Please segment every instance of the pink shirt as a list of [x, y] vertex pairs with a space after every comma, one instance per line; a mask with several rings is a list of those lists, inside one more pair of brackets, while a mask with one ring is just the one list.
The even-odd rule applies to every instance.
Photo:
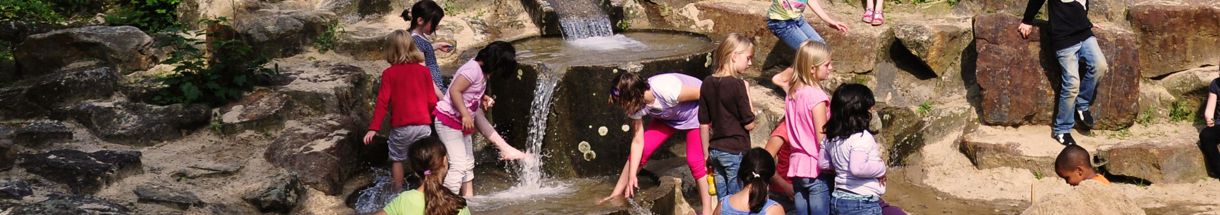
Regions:
[[[816, 105], [820, 103], [829, 104], [829, 97], [821, 88], [804, 86], [785, 98], [785, 118], [788, 127], [789, 143], [792, 149], [789, 161], [788, 177], [817, 178], [819, 174], [819, 159], [821, 159], [821, 137], [817, 134], [817, 130], [814, 120], [814, 116], [811, 110]], [[827, 105], [827, 120], [831, 114]]]
[[[459, 67], [454, 77], [455, 83], [458, 78], [466, 79], [470, 82], [470, 86], [462, 93], [461, 97], [471, 113], [475, 112], [479, 106], [486, 89], [486, 81], [480, 66], [477, 61], [471, 60]], [[462, 129], [460, 112], [453, 108], [451, 97], [447, 91], [437, 104], [436, 110], [438, 119], [442, 124], [455, 129]], [[472, 134], [475, 130], [462, 130], [466, 134]]]

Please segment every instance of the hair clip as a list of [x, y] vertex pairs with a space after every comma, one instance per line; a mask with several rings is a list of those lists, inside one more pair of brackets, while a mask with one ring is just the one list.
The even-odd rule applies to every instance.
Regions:
[[611, 91], [610, 92], [612, 96], [617, 97], [620, 95], [620, 92], [618, 88], [611, 88]]
[[426, 176], [427, 176], [431, 175], [431, 171], [429, 170], [425, 170], [423, 174]]
[[750, 173], [754, 176], [752, 177], [758, 178], [762, 177], [758, 174], [759, 173], [753, 172]]

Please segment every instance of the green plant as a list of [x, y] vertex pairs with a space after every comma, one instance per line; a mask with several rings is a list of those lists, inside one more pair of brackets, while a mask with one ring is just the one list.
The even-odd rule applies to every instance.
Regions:
[[626, 30], [630, 28], [631, 26], [631, 24], [628, 19], [621, 19], [616, 23], [616, 27], [621, 30]]
[[931, 101], [925, 101], [919, 105], [917, 109], [917, 113], [921, 116], [926, 116], [929, 114], [932, 109], [932, 105]]
[[1153, 122], [1155, 113], [1154, 109], [1149, 108], [1144, 110], [1139, 114], [1137, 120], [1136, 118], [1136, 123], [1142, 125], [1147, 125]]
[[1129, 138], [1133, 136], [1129, 129], [1130, 128], [1124, 128], [1115, 132], [1110, 135], [1111, 137], [1121, 139], [1125, 139]]
[[14, 58], [11, 47], [8, 41], [0, 41], [0, 61], [10, 61], [14, 60]]
[[339, 36], [344, 30], [341, 24], [338, 20], [333, 20], [324, 24], [324, 31], [320, 34], [314, 39], [314, 44], [316, 48], [320, 51], [324, 53], [335, 49], [338, 43]]
[[1033, 173], [1036, 179], [1039, 180], [1043, 179], [1045, 176], [1042, 172], [1035, 170]]
[[[253, 51], [250, 45], [241, 40], [227, 39], [217, 33], [204, 30], [192, 32], [197, 35], [206, 35], [211, 40], [205, 41], [178, 36], [189, 32], [182, 31], [177, 34], [170, 34], [170, 45], [176, 48], [162, 64], [175, 65], [174, 73], [158, 79], [164, 87], [153, 98], [154, 102], [163, 104], [180, 103], [204, 103], [214, 105], [220, 105], [239, 98], [245, 92], [253, 89], [254, 85], [253, 79], [258, 76], [278, 73], [277, 71], [261, 67], [269, 60]], [[209, 26], [219, 25], [227, 21], [223, 17], [215, 20], [206, 20], [200, 21]], [[203, 46], [207, 47], [207, 52], [196, 47]]]
[[1171, 104], [1169, 116], [1170, 116], [1171, 121], [1177, 122], [1181, 122], [1190, 120], [1194, 114], [1194, 110], [1190, 106], [1190, 105], [1185, 102], [1181, 101], [1176, 101]]
[[23, 21], [43, 23], [57, 23], [63, 21], [63, 17], [53, 10], [53, 4], [48, 3], [41, 0], [0, 0], [0, 21]]
[[457, 14], [461, 12], [462, 8], [459, 7], [458, 3], [454, 2], [454, 0], [446, 0], [440, 2], [443, 10], [444, 10], [445, 14], [449, 15], [450, 14]]
[[180, 26], [177, 20], [176, 9], [181, 0], [130, 0], [119, 7], [105, 17], [106, 22], [110, 25], [128, 25], [137, 27], [145, 31], [152, 32], [173, 31]]
[[955, 6], [959, 1], [960, 0], [948, 0], [948, 2], [951, 6]]

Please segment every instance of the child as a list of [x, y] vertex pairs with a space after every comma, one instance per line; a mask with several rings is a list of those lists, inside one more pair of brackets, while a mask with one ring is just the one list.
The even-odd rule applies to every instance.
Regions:
[[[691, 76], [675, 73], [658, 74], [645, 80], [634, 72], [623, 72], [616, 77], [610, 90], [610, 103], [623, 109], [632, 121], [633, 138], [631, 144], [629, 159], [626, 163], [615, 188], [610, 195], [602, 199], [599, 203], [621, 196], [630, 198], [638, 187], [636, 175], [647, 159], [669, 136], [676, 132], [686, 133], [686, 159], [699, 191], [701, 202], [703, 206], [701, 214], [710, 214], [714, 208], [706, 179], [706, 165], [698, 121], [698, 115], [701, 81]], [[646, 114], [652, 119], [645, 128], [643, 119]]]
[[[1091, 29], [1093, 26], [1087, 16], [1088, 0], [1049, 0], [1048, 10], [1050, 26], [1050, 39], [1045, 41], [1050, 41], [1061, 68], [1062, 86], [1057, 97], [1058, 103], [1051, 137], [1061, 144], [1068, 145], [1076, 144], [1070, 133], [1077, 119], [1086, 128], [1091, 128], [1094, 123], [1089, 106], [1094, 99], [1097, 82], [1108, 70], [1108, 65]], [[1031, 33], [1034, 18], [1047, 0], [1029, 0], [1022, 22], [1018, 27], [1019, 33], [1024, 37]], [[1084, 62], [1084, 76], [1080, 75], [1081, 60]]]
[[[790, 178], [786, 177], [789, 164], [789, 159], [792, 153], [792, 149], [788, 142], [788, 133], [786, 119], [782, 119], [769, 135], [769, 139], [764, 147], [776, 160], [777, 173], [772, 178], [770, 182], [771, 186], [770, 188], [772, 192], [776, 192], [784, 196], [795, 196]], [[793, 68], [789, 67], [782, 72], [775, 75], [771, 78], [772, 83], [779, 87], [786, 93], [789, 89], [789, 84]]]
[[741, 167], [738, 171], [737, 175], [739, 175], [738, 182], [743, 184], [741, 192], [720, 198], [720, 204], [716, 209], [714, 214], [729, 215], [752, 215], [756, 214], [781, 215], [785, 213], [784, 208], [776, 202], [768, 198], [768, 181], [775, 172], [774, 160], [766, 150], [759, 148], [754, 148], [749, 150], [744, 154], [744, 158], [741, 162]]
[[1103, 175], [1097, 174], [1090, 163], [1090, 155], [1085, 149], [1077, 145], [1073, 144], [1065, 147], [1058, 155], [1055, 161], [1055, 170], [1058, 176], [1063, 179], [1070, 185], [1075, 186], [1079, 185], [1082, 181], [1090, 179], [1105, 185], [1111, 184]]
[[785, 120], [788, 130], [788, 136], [793, 152], [789, 160], [789, 167], [787, 175], [792, 180], [794, 189], [794, 204], [797, 214], [814, 214], [823, 215], [829, 213], [830, 195], [830, 174], [819, 174], [818, 162], [821, 158], [821, 145], [820, 141], [824, 136], [822, 130], [830, 114], [828, 106], [828, 96], [822, 89], [819, 82], [826, 79], [833, 68], [831, 62], [829, 49], [824, 43], [809, 41], [803, 43], [797, 53], [790, 83], [788, 95], [785, 101]]
[[[437, 91], [435, 92], [439, 98], [447, 89], [443, 83], [438, 64], [437, 64], [433, 45], [429, 37], [436, 31], [436, 27], [444, 16], [444, 12], [442, 8], [432, 0], [422, 0], [415, 3], [410, 10], [404, 10], [401, 17], [410, 24], [408, 31], [410, 31], [416, 45], [423, 54], [427, 68], [430, 70]], [[450, 52], [453, 50], [453, 46], [445, 42], [436, 42], [437, 51]]]
[[870, 110], [875, 103], [873, 94], [866, 86], [858, 84], [846, 84], [836, 88], [829, 107], [834, 111], [825, 127], [827, 141], [822, 160], [819, 160], [821, 165], [835, 170], [835, 189], [832, 193], [832, 214], [882, 214], [880, 198], [885, 192], [885, 179], [886, 165], [881, 156], [881, 147], [868, 130], [871, 117]]
[[372, 141], [374, 135], [382, 128], [382, 123], [388, 111], [391, 118], [392, 129], [388, 139], [389, 157], [393, 162], [391, 170], [393, 183], [392, 187], [394, 192], [401, 191], [403, 180], [402, 160], [407, 159], [407, 148], [410, 144], [432, 135], [430, 114], [433, 110], [438, 99], [434, 93], [435, 88], [430, 81], [432, 77], [420, 63], [424, 59], [406, 32], [402, 30], [396, 30], [387, 37], [386, 61], [392, 65], [383, 71], [373, 117], [363, 140], [366, 145]]
[[423, 141], [409, 147], [410, 166], [414, 173], [422, 177], [422, 184], [416, 189], [407, 191], [398, 195], [377, 214], [382, 215], [412, 215], [435, 214], [449, 214], [470, 215], [466, 201], [449, 190], [444, 188], [443, 181], [445, 180], [448, 167], [447, 154], [445, 147], [440, 143], [433, 141]]
[[715, 52], [716, 62], [716, 69], [713, 75], [707, 77], [703, 80], [700, 88], [699, 111], [698, 119], [700, 123], [702, 144], [709, 147], [709, 158], [713, 164], [713, 176], [718, 199], [737, 192], [740, 188], [737, 179], [737, 170], [742, 158], [742, 153], [750, 148], [749, 133], [754, 127], [754, 116], [750, 99], [747, 92], [748, 84], [737, 76], [750, 66], [753, 53], [753, 39], [732, 32], [720, 45]]
[[862, 21], [866, 23], [869, 23], [874, 26], [878, 26], [884, 24], [883, 7], [884, 9], [884, 1], [878, 0], [863, 0], [866, 2], [866, 6]]
[[1220, 142], [1220, 128], [1215, 127], [1216, 106], [1217, 96], [1220, 92], [1220, 77], [1212, 81], [1208, 89], [1208, 97], [1203, 115], [1206, 125], [1200, 132], [1200, 139], [1199, 146], [1204, 155], [1206, 166], [1213, 176], [1220, 176], [1220, 148], [1217, 147]]
[[472, 135], [476, 129], [497, 147], [501, 152], [501, 159], [508, 160], [522, 159], [526, 155], [509, 145], [505, 141], [494, 129], [481, 110], [479, 105], [486, 89], [487, 81], [490, 77], [499, 77], [510, 72], [516, 71], [517, 67], [515, 56], [515, 50], [509, 42], [497, 41], [491, 43], [477, 53], [475, 58], [463, 65], [458, 69], [446, 94], [437, 104], [435, 126], [439, 137], [450, 153], [450, 168], [445, 181], [445, 186], [455, 192], [467, 197], [473, 197], [472, 181], [474, 176], [472, 170], [474, 166]]
[[768, 14], [767, 26], [777, 37], [787, 45], [795, 50], [801, 44], [807, 40], [811, 40], [824, 43], [824, 39], [811, 27], [802, 15], [803, 12], [806, 7], [813, 9], [814, 13], [828, 24], [832, 28], [840, 31], [846, 33], [848, 29], [847, 25], [836, 21], [826, 14], [820, 4], [815, 0], [811, 2], [807, 0], [771, 0], [771, 4], [768, 10]]

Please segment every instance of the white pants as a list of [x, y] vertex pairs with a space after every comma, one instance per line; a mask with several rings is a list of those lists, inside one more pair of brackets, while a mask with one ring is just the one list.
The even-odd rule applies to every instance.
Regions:
[[472, 135], [464, 135], [460, 129], [454, 129], [444, 125], [438, 120], [434, 120], [434, 125], [439, 138], [446, 148], [449, 167], [443, 183], [445, 187], [456, 193], [460, 194], [461, 185], [466, 182], [472, 181], [474, 177], [473, 172], [474, 162], [472, 141]]

